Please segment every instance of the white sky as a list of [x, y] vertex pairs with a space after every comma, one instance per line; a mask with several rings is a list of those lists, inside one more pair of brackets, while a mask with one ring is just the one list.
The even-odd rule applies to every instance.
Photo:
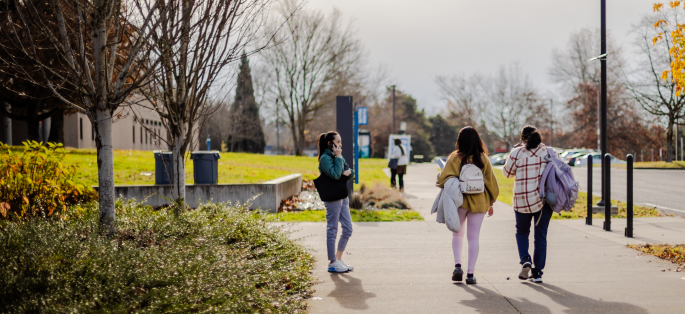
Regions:
[[[328, 14], [334, 6], [341, 10], [346, 19], [352, 18], [359, 37], [369, 52], [372, 64], [383, 64], [389, 69], [396, 85], [416, 98], [420, 107], [424, 108], [431, 114], [438, 112], [443, 106], [433, 79], [437, 75], [480, 72], [486, 74], [494, 73], [500, 65], [518, 61], [526, 71], [535, 85], [543, 95], [559, 94], [546, 73], [551, 65], [551, 53], [554, 48], [565, 48], [571, 33], [585, 27], [597, 29], [600, 25], [600, 0], [594, 0], [368, 0], [309, 0], [307, 7], [319, 9]], [[642, 14], [651, 13], [654, 0], [607, 0], [607, 29], [627, 53], [633, 51], [632, 44], [631, 26], [639, 21]]]

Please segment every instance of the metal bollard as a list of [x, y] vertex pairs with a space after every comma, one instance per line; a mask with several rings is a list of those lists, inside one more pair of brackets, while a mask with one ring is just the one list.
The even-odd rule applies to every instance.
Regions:
[[625, 236], [633, 238], [633, 159], [633, 155], [628, 154], [627, 157], [627, 226], [625, 230]]
[[611, 231], [611, 200], [610, 185], [611, 179], [610, 175], [611, 163], [611, 158], [609, 154], [605, 154], [604, 158], [604, 162], [606, 166], [605, 169], [605, 181], [604, 179], [605, 190], [604, 194], [605, 200], [604, 204], [605, 208], [605, 218], [603, 230], [607, 231]]
[[587, 210], [586, 225], [592, 225], [593, 206], [592, 193], [592, 186], [593, 164], [593, 160], [592, 156], [588, 156], [588, 178], [587, 201]]

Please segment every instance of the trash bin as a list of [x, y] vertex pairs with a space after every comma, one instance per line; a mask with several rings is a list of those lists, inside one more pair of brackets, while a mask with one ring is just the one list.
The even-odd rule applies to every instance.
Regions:
[[155, 185], [164, 185], [173, 184], [173, 175], [172, 152], [164, 151], [154, 151], [155, 165]]
[[220, 155], [218, 151], [197, 151], [191, 153], [191, 159], [193, 160], [194, 174], [194, 180], [195, 184], [218, 184], [218, 159], [220, 159]]

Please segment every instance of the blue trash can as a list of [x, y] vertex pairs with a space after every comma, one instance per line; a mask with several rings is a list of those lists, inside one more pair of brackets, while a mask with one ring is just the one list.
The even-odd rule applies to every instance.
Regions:
[[218, 159], [220, 159], [220, 155], [218, 151], [197, 151], [191, 153], [191, 159], [193, 160], [194, 174], [194, 180], [195, 184], [218, 184]]
[[155, 185], [166, 185], [173, 184], [173, 173], [172, 152], [164, 151], [154, 151], [155, 163]]

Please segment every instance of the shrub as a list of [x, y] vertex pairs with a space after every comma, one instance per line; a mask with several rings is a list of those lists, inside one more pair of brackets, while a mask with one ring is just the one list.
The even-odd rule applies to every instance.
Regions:
[[387, 209], [410, 209], [410, 207], [403, 197], [401, 193], [379, 182], [376, 182], [371, 189], [364, 185], [360, 188], [361, 196], [361, 200], [364, 204], [364, 208]]
[[4, 151], [0, 156], [0, 219], [19, 220], [35, 217], [41, 217], [45, 218], [61, 214], [70, 205], [80, 202], [87, 202], [97, 198], [97, 194], [92, 188], [84, 186], [73, 181], [76, 165], [65, 166], [61, 163], [65, 155], [62, 144], [50, 143], [46, 146], [34, 141], [24, 142], [24, 148], [22, 152], [13, 152], [8, 145], [0, 143], [0, 150]]
[[232, 206], [228, 204], [206, 204], [175, 218], [171, 209], [154, 210], [148, 206], [119, 200], [117, 204], [117, 235], [110, 237], [98, 233], [98, 210], [96, 204], [79, 207], [70, 207], [67, 213], [72, 219], [37, 219], [14, 222], [0, 221], [0, 301], [0, 313], [53, 312], [183, 313], [194, 312], [242, 313], [247, 312], [300, 312], [306, 308], [305, 300], [311, 295], [313, 259], [302, 246], [290, 239], [280, 227], [270, 224], [262, 213], [249, 211], [246, 206]]

